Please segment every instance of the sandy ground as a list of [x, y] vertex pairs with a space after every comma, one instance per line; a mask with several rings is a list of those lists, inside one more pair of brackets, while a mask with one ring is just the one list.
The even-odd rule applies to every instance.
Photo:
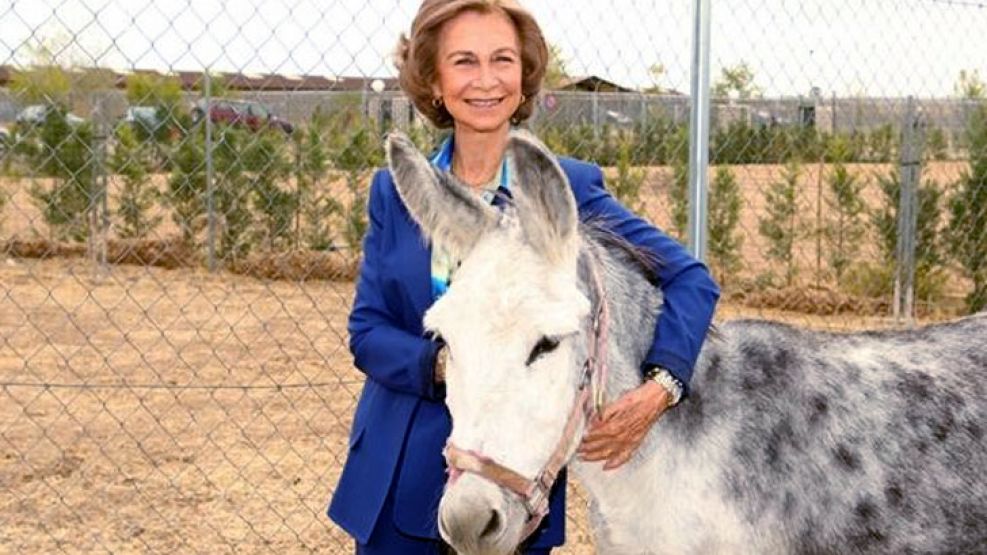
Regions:
[[[48, 553], [129, 552], [256, 553], [351, 552], [351, 541], [323, 516], [345, 454], [346, 436], [361, 381], [346, 348], [345, 318], [353, 295], [351, 283], [269, 281], [192, 269], [170, 270], [121, 265], [97, 272], [84, 259], [36, 260], [0, 258], [0, 487], [0, 552]], [[755, 217], [763, 205], [759, 191], [781, 174], [777, 166], [740, 166], [734, 168], [746, 192], [744, 258], [753, 269], [764, 265]], [[889, 318], [849, 316], [822, 317], [752, 309], [724, 303], [717, 317], [763, 316], [818, 328], [847, 329], [890, 326]], [[0, 181], [11, 197], [0, 237], [45, 231], [25, 192], [29, 180]], [[643, 210], [660, 225], [667, 225], [667, 168], [649, 169]], [[582, 496], [573, 490], [570, 507], [569, 543], [560, 553], [592, 553]], [[929, 169], [944, 181], [957, 177], [963, 164], [938, 164]], [[815, 177], [808, 168], [802, 198], [811, 214]], [[870, 165], [853, 169], [860, 173], [880, 170]]]
[[[350, 552], [350, 542], [322, 516], [345, 455], [345, 439], [361, 380], [346, 349], [345, 317], [353, 295], [351, 284], [326, 282], [270, 282], [234, 275], [120, 265], [99, 276], [84, 260], [0, 260], [0, 429], [1, 552], [93, 552]], [[821, 328], [836, 329], [889, 325], [887, 319], [846, 316], [825, 318], [778, 312], [764, 313], [726, 304], [721, 307], [719, 318], [761, 315]], [[573, 492], [569, 546], [561, 553], [592, 553], [580, 494]]]

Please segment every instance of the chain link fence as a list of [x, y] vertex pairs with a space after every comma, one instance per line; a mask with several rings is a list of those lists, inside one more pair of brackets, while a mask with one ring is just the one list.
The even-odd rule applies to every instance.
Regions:
[[[0, 550], [7, 552], [351, 552], [351, 541], [323, 515], [344, 458], [351, 413], [363, 380], [347, 350], [346, 322], [366, 219], [365, 204], [370, 172], [382, 164], [381, 137], [389, 128], [405, 129], [425, 151], [438, 141], [397, 88], [388, 54], [418, 6], [416, 1], [275, 2], [15, 1], [0, 6], [0, 294], [0, 489], [4, 497]], [[725, 290], [719, 317], [763, 316], [831, 329], [889, 326], [974, 312], [987, 302], [987, 124], [984, 56], [987, 4], [977, 2], [922, 0], [859, 3], [805, 0], [771, 3], [713, 1], [708, 262]], [[604, 165], [610, 189], [633, 208], [684, 241], [688, 208], [690, 34], [693, 1], [529, 2], [553, 47], [553, 63], [531, 127], [554, 151]], [[593, 553], [582, 494], [571, 496], [568, 553]]]

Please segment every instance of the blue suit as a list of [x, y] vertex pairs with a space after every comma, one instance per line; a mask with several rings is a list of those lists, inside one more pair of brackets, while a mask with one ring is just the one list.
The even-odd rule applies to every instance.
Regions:
[[[433, 370], [438, 344], [423, 335], [422, 317], [433, 301], [430, 269], [431, 255], [419, 229], [400, 200], [389, 172], [383, 169], [374, 175], [369, 196], [369, 230], [364, 243], [364, 257], [349, 323], [350, 347], [356, 366], [368, 376], [355, 411], [349, 442], [349, 454], [327, 514], [362, 545], [370, 541], [380, 518], [390, 519], [402, 534], [422, 538], [438, 538], [436, 519], [438, 503], [446, 478], [442, 449], [452, 427], [443, 399], [444, 390], [433, 382]], [[599, 166], [561, 157], [560, 164], [569, 179], [578, 204], [581, 219], [602, 218], [618, 235], [653, 252], [660, 263], [658, 275], [664, 298], [663, 310], [655, 328], [655, 342], [644, 364], [664, 367], [687, 385], [720, 292], [704, 266], [689, 255], [681, 245], [625, 209], [605, 190]], [[564, 474], [553, 489], [550, 513], [531, 540], [531, 547], [550, 547], [564, 543]], [[389, 514], [381, 514], [386, 502]]]

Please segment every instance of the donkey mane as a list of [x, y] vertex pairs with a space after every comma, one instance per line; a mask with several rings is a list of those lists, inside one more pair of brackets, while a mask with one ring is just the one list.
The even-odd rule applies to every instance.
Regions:
[[593, 217], [581, 223], [580, 232], [583, 237], [600, 246], [625, 266], [638, 273], [653, 286], [658, 287], [660, 283], [659, 272], [662, 262], [652, 251], [636, 246], [612, 230], [607, 219]]

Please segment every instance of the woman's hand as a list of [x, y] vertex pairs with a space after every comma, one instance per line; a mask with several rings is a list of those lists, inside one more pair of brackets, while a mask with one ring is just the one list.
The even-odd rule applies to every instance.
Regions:
[[589, 428], [577, 452], [581, 459], [588, 462], [605, 460], [603, 470], [615, 469], [627, 462], [643, 441], [651, 427], [671, 404], [672, 398], [666, 389], [652, 380], [647, 380], [644, 384], [626, 393], [604, 409], [603, 414], [591, 420]]

